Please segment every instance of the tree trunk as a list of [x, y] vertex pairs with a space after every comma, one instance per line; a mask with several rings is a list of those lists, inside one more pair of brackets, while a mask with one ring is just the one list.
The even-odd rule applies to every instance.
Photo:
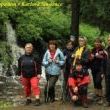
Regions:
[[71, 26], [71, 34], [76, 37], [75, 38], [76, 42], [75, 40], [76, 45], [78, 45], [79, 31], [79, 23], [80, 9], [80, 0], [72, 0], [72, 13]]

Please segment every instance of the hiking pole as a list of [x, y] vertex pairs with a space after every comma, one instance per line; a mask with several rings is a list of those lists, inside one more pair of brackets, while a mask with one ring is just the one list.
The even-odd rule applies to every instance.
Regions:
[[46, 98], [46, 102], [48, 102], [49, 98], [49, 79], [47, 82], [47, 92], [46, 96], [47, 94]]
[[47, 81], [46, 93], [45, 96], [45, 102], [47, 103], [49, 100], [49, 93], [48, 95], [49, 91], [49, 78]]
[[64, 82], [64, 75], [63, 77], [64, 73], [64, 70], [61, 70], [61, 76], [60, 74], [61, 80], [60, 78], [61, 86], [61, 92], [62, 96], [61, 100], [62, 98], [62, 103], [63, 103], [65, 98], [63, 97], [65, 97], [65, 93], [64, 86], [65, 85]]

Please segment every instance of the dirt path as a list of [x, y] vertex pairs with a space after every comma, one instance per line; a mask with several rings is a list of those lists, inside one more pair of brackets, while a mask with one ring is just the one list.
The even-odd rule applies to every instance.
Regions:
[[105, 107], [102, 105], [97, 105], [93, 104], [89, 105], [89, 108], [84, 108], [80, 106], [75, 107], [74, 105], [69, 104], [65, 103], [67, 104], [62, 104], [62, 103], [58, 101], [50, 104], [42, 104], [42, 105], [37, 107], [37, 106], [32, 105], [28, 106], [21, 106], [13, 108], [8, 109], [11, 110], [110, 110], [110, 107]]

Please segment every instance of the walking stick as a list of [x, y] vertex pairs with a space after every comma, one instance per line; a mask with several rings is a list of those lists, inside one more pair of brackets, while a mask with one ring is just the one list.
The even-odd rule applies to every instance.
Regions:
[[46, 93], [45, 96], [45, 102], [46, 104], [49, 100], [49, 78], [47, 81]]
[[60, 76], [61, 88], [61, 92], [62, 98], [61, 98], [63, 102], [64, 100], [64, 76], [63, 78], [64, 73], [62, 69], [61, 72]]
[[46, 98], [46, 102], [50, 101], [49, 100], [49, 81], [47, 81], [47, 87]]

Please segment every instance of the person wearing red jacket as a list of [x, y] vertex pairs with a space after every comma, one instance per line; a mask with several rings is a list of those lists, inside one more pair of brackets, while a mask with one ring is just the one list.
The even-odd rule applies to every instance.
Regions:
[[70, 94], [72, 101], [76, 102], [76, 101], [80, 100], [78, 101], [82, 101], [81, 102], [83, 106], [83, 107], [87, 108], [88, 106], [87, 101], [88, 103], [87, 98], [87, 93], [88, 85], [90, 82], [90, 78], [89, 74], [87, 70], [83, 68], [83, 66], [79, 63], [80, 64], [76, 64], [76, 66], [73, 72], [73, 73], [70, 74], [68, 81], [68, 83]]

